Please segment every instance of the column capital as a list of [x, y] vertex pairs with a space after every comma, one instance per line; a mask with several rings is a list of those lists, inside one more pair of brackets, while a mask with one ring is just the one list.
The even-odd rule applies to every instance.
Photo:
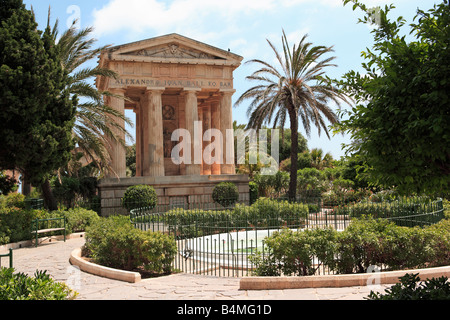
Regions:
[[234, 89], [220, 89], [219, 92], [220, 95], [232, 95], [237, 91]]
[[128, 91], [124, 88], [110, 88], [106, 91], [108, 91], [114, 94], [125, 94], [126, 91]]
[[201, 91], [202, 89], [198, 87], [184, 87], [182, 91], [181, 90], [182, 95], [184, 92], [184, 94], [191, 93], [197, 93]]
[[147, 87], [145, 91], [146, 94], [158, 93], [162, 93], [161, 94], [167, 89], [164, 87]]

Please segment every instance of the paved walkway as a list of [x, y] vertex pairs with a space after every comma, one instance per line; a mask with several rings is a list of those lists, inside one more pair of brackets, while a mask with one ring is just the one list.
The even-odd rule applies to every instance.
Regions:
[[[128, 283], [96, 276], [80, 271], [69, 263], [70, 254], [73, 249], [81, 247], [84, 243], [84, 238], [67, 239], [67, 242], [60, 241], [42, 244], [36, 248], [30, 247], [15, 249], [13, 254], [14, 267], [17, 272], [23, 272], [32, 276], [36, 270], [46, 270], [57, 281], [66, 283], [73, 289], [79, 293], [76, 300], [362, 300], [371, 292], [369, 287], [291, 289], [287, 290], [262, 290], [252, 291], [239, 289], [239, 278], [234, 278], [194, 275], [188, 274], [179, 274], [143, 280], [137, 283]], [[380, 291], [384, 291], [384, 286]]]

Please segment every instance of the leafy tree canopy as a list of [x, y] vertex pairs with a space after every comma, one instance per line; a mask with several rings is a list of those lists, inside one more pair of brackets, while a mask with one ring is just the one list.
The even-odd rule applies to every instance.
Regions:
[[37, 30], [37, 25], [33, 13], [25, 8], [22, 1], [12, 0], [2, 0], [0, 14], [0, 121], [1, 125], [0, 132], [0, 169], [18, 169], [32, 184], [39, 185], [44, 181], [47, 174], [66, 164], [70, 157], [70, 151], [73, 147], [71, 132], [74, 122], [74, 117], [76, 98], [69, 95], [64, 89], [67, 76], [62, 69], [57, 56], [57, 49], [48, 29], [43, 33]]
[[[406, 22], [401, 16], [394, 21], [388, 20], [388, 13], [394, 6], [387, 6], [383, 9], [368, 8], [356, 0], [352, 0], [354, 10], [360, 8], [366, 16], [358, 21], [365, 23], [376, 22], [377, 26], [372, 31], [374, 38], [373, 48], [361, 53], [366, 62], [362, 64], [365, 74], [353, 71], [348, 72], [340, 82], [341, 86], [356, 99], [356, 105], [345, 114], [340, 115], [343, 119], [336, 127], [338, 131], [349, 133], [353, 142], [345, 147], [347, 152], [357, 156], [366, 163], [366, 173], [370, 174], [372, 182], [384, 187], [396, 186], [400, 193], [441, 193], [449, 188], [450, 174], [450, 103], [448, 95], [450, 91], [450, 52], [449, 48], [450, 30], [450, 8], [447, 0], [427, 11], [418, 10], [414, 22], [409, 25], [410, 35], [401, 35], [400, 31]], [[411, 37], [413, 41], [407, 41], [407, 37]], [[351, 0], [344, 0], [345, 5]]]

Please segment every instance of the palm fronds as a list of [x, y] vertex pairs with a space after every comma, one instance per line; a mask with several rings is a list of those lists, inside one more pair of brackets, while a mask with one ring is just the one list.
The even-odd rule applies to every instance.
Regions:
[[[109, 153], [111, 141], [115, 141], [125, 146], [126, 142], [121, 136], [132, 139], [131, 135], [122, 123], [133, 126], [132, 121], [122, 113], [108, 106], [105, 102], [105, 97], [116, 96], [109, 92], [99, 91], [92, 80], [99, 76], [115, 79], [119, 76], [113, 71], [106, 68], [86, 66], [91, 60], [97, 58], [102, 51], [109, 47], [109, 45], [96, 48], [92, 47], [97, 41], [89, 36], [93, 31], [93, 27], [77, 30], [75, 21], [59, 38], [58, 31], [58, 20], [50, 31], [58, 48], [60, 60], [63, 67], [69, 75], [69, 80], [67, 87], [70, 93], [77, 96], [80, 102], [77, 107], [76, 118], [76, 123], [73, 130], [73, 134], [77, 144], [77, 150], [81, 151], [87, 161], [92, 163], [103, 173], [112, 170], [110, 163], [111, 158]], [[50, 14], [49, 12], [48, 27], [50, 22]]]

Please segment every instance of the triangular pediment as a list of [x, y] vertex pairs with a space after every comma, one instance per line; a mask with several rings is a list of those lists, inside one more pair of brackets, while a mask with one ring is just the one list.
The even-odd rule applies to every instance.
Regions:
[[243, 58], [228, 51], [223, 50], [177, 34], [172, 34], [164, 36], [158, 37], [113, 47], [108, 50], [110, 58], [114, 59], [127, 60], [143, 59], [147, 61], [156, 60], [163, 63], [166, 60], [173, 63], [178, 60], [182, 61], [197, 60], [198, 63], [200, 59], [204, 63], [210, 62], [215, 64], [219, 63], [235, 65], [239, 65]]
[[150, 47], [143, 49], [138, 50], [124, 53], [121, 55], [142, 56], [162, 58], [170, 58], [193, 59], [225, 59], [208, 53], [181, 45], [178, 43], [175, 42], [155, 47]]

